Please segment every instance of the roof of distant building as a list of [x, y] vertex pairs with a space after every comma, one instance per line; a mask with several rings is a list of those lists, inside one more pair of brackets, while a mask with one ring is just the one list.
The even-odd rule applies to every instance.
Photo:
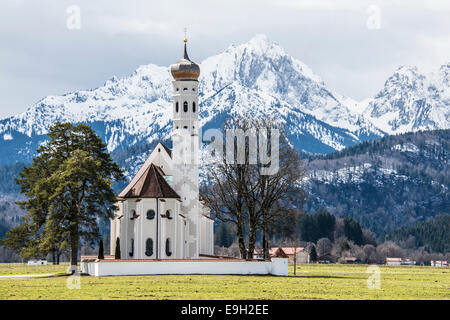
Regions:
[[387, 256], [386, 261], [397, 262], [401, 262], [402, 260], [402, 258], [390, 258], [388, 257]]

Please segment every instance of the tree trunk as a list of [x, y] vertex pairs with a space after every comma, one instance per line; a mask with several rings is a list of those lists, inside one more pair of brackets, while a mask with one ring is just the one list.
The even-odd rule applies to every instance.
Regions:
[[247, 259], [253, 259], [253, 255], [255, 246], [255, 235], [256, 231], [254, 226], [250, 223], [249, 229], [248, 248], [248, 254]]
[[56, 265], [57, 264], [56, 257], [56, 249], [54, 248], [52, 248], [52, 259], [53, 265]]
[[70, 265], [72, 274], [76, 272], [74, 271], [77, 270], [78, 257], [79, 237], [78, 229], [78, 225], [76, 225], [72, 228], [71, 237], [71, 250]]
[[247, 253], [245, 244], [244, 239], [243, 230], [243, 226], [242, 219], [240, 218], [238, 218], [237, 223], [237, 235], [239, 247], [242, 259], [246, 259], [247, 257]]
[[295, 242], [294, 249], [294, 275], [296, 275], [296, 270], [297, 254], [297, 245]]
[[256, 212], [253, 210], [249, 209], [248, 216], [249, 214], [249, 225], [248, 246], [248, 254], [247, 258], [249, 259], [253, 259], [254, 252], [256, 239], [256, 234], [258, 229], [257, 222]]
[[270, 259], [270, 257], [268, 245], [268, 223], [266, 218], [264, 215], [263, 220], [263, 249], [264, 259]]

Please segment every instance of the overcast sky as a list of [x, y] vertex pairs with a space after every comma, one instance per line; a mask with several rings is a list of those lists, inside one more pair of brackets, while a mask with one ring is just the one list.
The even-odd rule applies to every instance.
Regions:
[[[245, 43], [256, 34], [262, 33], [285, 48], [291, 55], [307, 64], [335, 91], [358, 100], [373, 96], [381, 89], [386, 78], [401, 64], [417, 65], [425, 73], [450, 61], [450, 0], [367, 1], [363, 0], [261, 0], [255, 1], [235, 0], [217, 1], [87, 0], [83, 1], [47, 0], [0, 0], [0, 118], [19, 113], [45, 96], [98, 87], [114, 74], [120, 77], [129, 75], [140, 65], [151, 63], [167, 66], [180, 58], [182, 48], [183, 28], [187, 26], [190, 45], [190, 57], [198, 63], [210, 55], [219, 54], [231, 44]], [[80, 24], [77, 19], [76, 8], [80, 9]], [[77, 6], [73, 12], [72, 5]]]

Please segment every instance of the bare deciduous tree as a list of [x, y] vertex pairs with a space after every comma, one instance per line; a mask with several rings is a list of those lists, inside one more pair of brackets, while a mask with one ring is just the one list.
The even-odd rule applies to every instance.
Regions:
[[[238, 137], [231, 142], [227, 141], [227, 150], [219, 150], [219, 155], [216, 155], [216, 161], [207, 164], [207, 177], [210, 185], [203, 188], [203, 195], [212, 210], [220, 220], [236, 224], [237, 237], [242, 257], [252, 259], [256, 241], [257, 232], [261, 230], [263, 234], [263, 241], [264, 257], [269, 258], [268, 246], [269, 230], [278, 217], [288, 214], [292, 208], [299, 209], [304, 196], [301, 186], [301, 181], [304, 176], [304, 172], [299, 155], [288, 142], [284, 135], [280, 134], [279, 141], [275, 141], [279, 136], [271, 136], [272, 128], [279, 130], [273, 121], [265, 120], [252, 120], [237, 117], [226, 121], [224, 129], [237, 129], [247, 133], [249, 129], [256, 135], [260, 150], [255, 159], [255, 145], [251, 137]], [[244, 227], [248, 228], [248, 251], [246, 247], [244, 237]], [[232, 162], [227, 155], [235, 155]], [[267, 134], [262, 142], [261, 133]], [[276, 155], [272, 152], [276, 143]], [[242, 157], [240, 162], [235, 160]], [[275, 167], [275, 170], [268, 170]]]

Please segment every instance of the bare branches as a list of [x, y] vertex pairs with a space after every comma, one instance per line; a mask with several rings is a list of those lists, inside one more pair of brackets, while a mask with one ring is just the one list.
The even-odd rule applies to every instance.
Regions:
[[[286, 213], [288, 208], [299, 208], [304, 196], [301, 186], [301, 181], [304, 175], [304, 170], [298, 154], [290, 145], [283, 134], [277, 135], [281, 128], [276, 122], [269, 119], [255, 120], [240, 117], [236, 117], [225, 121], [224, 130], [233, 129], [233, 135], [227, 135], [226, 150], [218, 150], [215, 160], [207, 165], [208, 179], [210, 185], [205, 188], [205, 196], [213, 213], [223, 222], [231, 222], [236, 224], [241, 254], [244, 257], [252, 258], [256, 240], [256, 235], [259, 231], [263, 231], [263, 248], [268, 252], [269, 225], [274, 222], [275, 218]], [[246, 249], [243, 237], [244, 228], [248, 229], [248, 249]], [[258, 150], [252, 150], [258, 145]], [[235, 136], [238, 131], [240, 135]], [[231, 136], [233, 140], [229, 140]]]

